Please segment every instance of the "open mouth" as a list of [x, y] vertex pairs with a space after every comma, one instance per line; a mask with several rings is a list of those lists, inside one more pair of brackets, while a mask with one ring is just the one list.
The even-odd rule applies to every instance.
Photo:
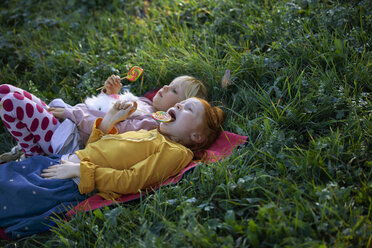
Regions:
[[173, 110], [169, 110], [168, 113], [171, 117], [170, 123], [171, 122], [172, 122], [176, 120], [176, 115], [174, 111]]

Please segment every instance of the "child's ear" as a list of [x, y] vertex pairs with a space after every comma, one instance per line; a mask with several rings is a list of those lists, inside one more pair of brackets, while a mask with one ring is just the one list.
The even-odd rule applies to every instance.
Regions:
[[205, 139], [206, 138], [205, 135], [202, 134], [198, 132], [195, 132], [191, 134], [191, 140], [196, 143], [202, 143]]

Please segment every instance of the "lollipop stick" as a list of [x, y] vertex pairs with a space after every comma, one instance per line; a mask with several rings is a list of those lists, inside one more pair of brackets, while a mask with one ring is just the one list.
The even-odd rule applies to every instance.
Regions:
[[143, 86], [144, 76], [142, 76], [140, 86], [140, 94], [142, 94], [142, 90]]

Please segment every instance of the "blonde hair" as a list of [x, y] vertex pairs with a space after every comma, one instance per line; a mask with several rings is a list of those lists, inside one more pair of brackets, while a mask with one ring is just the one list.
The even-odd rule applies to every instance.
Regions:
[[188, 82], [189, 84], [186, 86], [185, 91], [185, 95], [186, 99], [193, 97], [204, 99], [207, 97], [207, 90], [204, 84], [199, 80], [194, 77], [185, 75], [177, 77], [177, 78], [181, 78], [183, 79], [182, 83]]
[[204, 141], [200, 143], [194, 144], [189, 147], [194, 153], [194, 159], [198, 159], [205, 160], [208, 154], [205, 151], [208, 147], [212, 145], [218, 137], [222, 129], [222, 124], [225, 119], [225, 115], [222, 109], [218, 107], [213, 106], [205, 100], [200, 98], [194, 97], [200, 101], [203, 105], [204, 109], [203, 123], [204, 127], [203, 132], [206, 136]]

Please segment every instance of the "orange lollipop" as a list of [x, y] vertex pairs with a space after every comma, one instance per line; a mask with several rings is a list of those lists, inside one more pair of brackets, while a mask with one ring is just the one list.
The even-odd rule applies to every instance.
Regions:
[[136, 81], [141, 75], [143, 73], [143, 69], [141, 67], [135, 66], [131, 68], [127, 74], [126, 78], [125, 76], [124, 78], [125, 78], [132, 82]]

